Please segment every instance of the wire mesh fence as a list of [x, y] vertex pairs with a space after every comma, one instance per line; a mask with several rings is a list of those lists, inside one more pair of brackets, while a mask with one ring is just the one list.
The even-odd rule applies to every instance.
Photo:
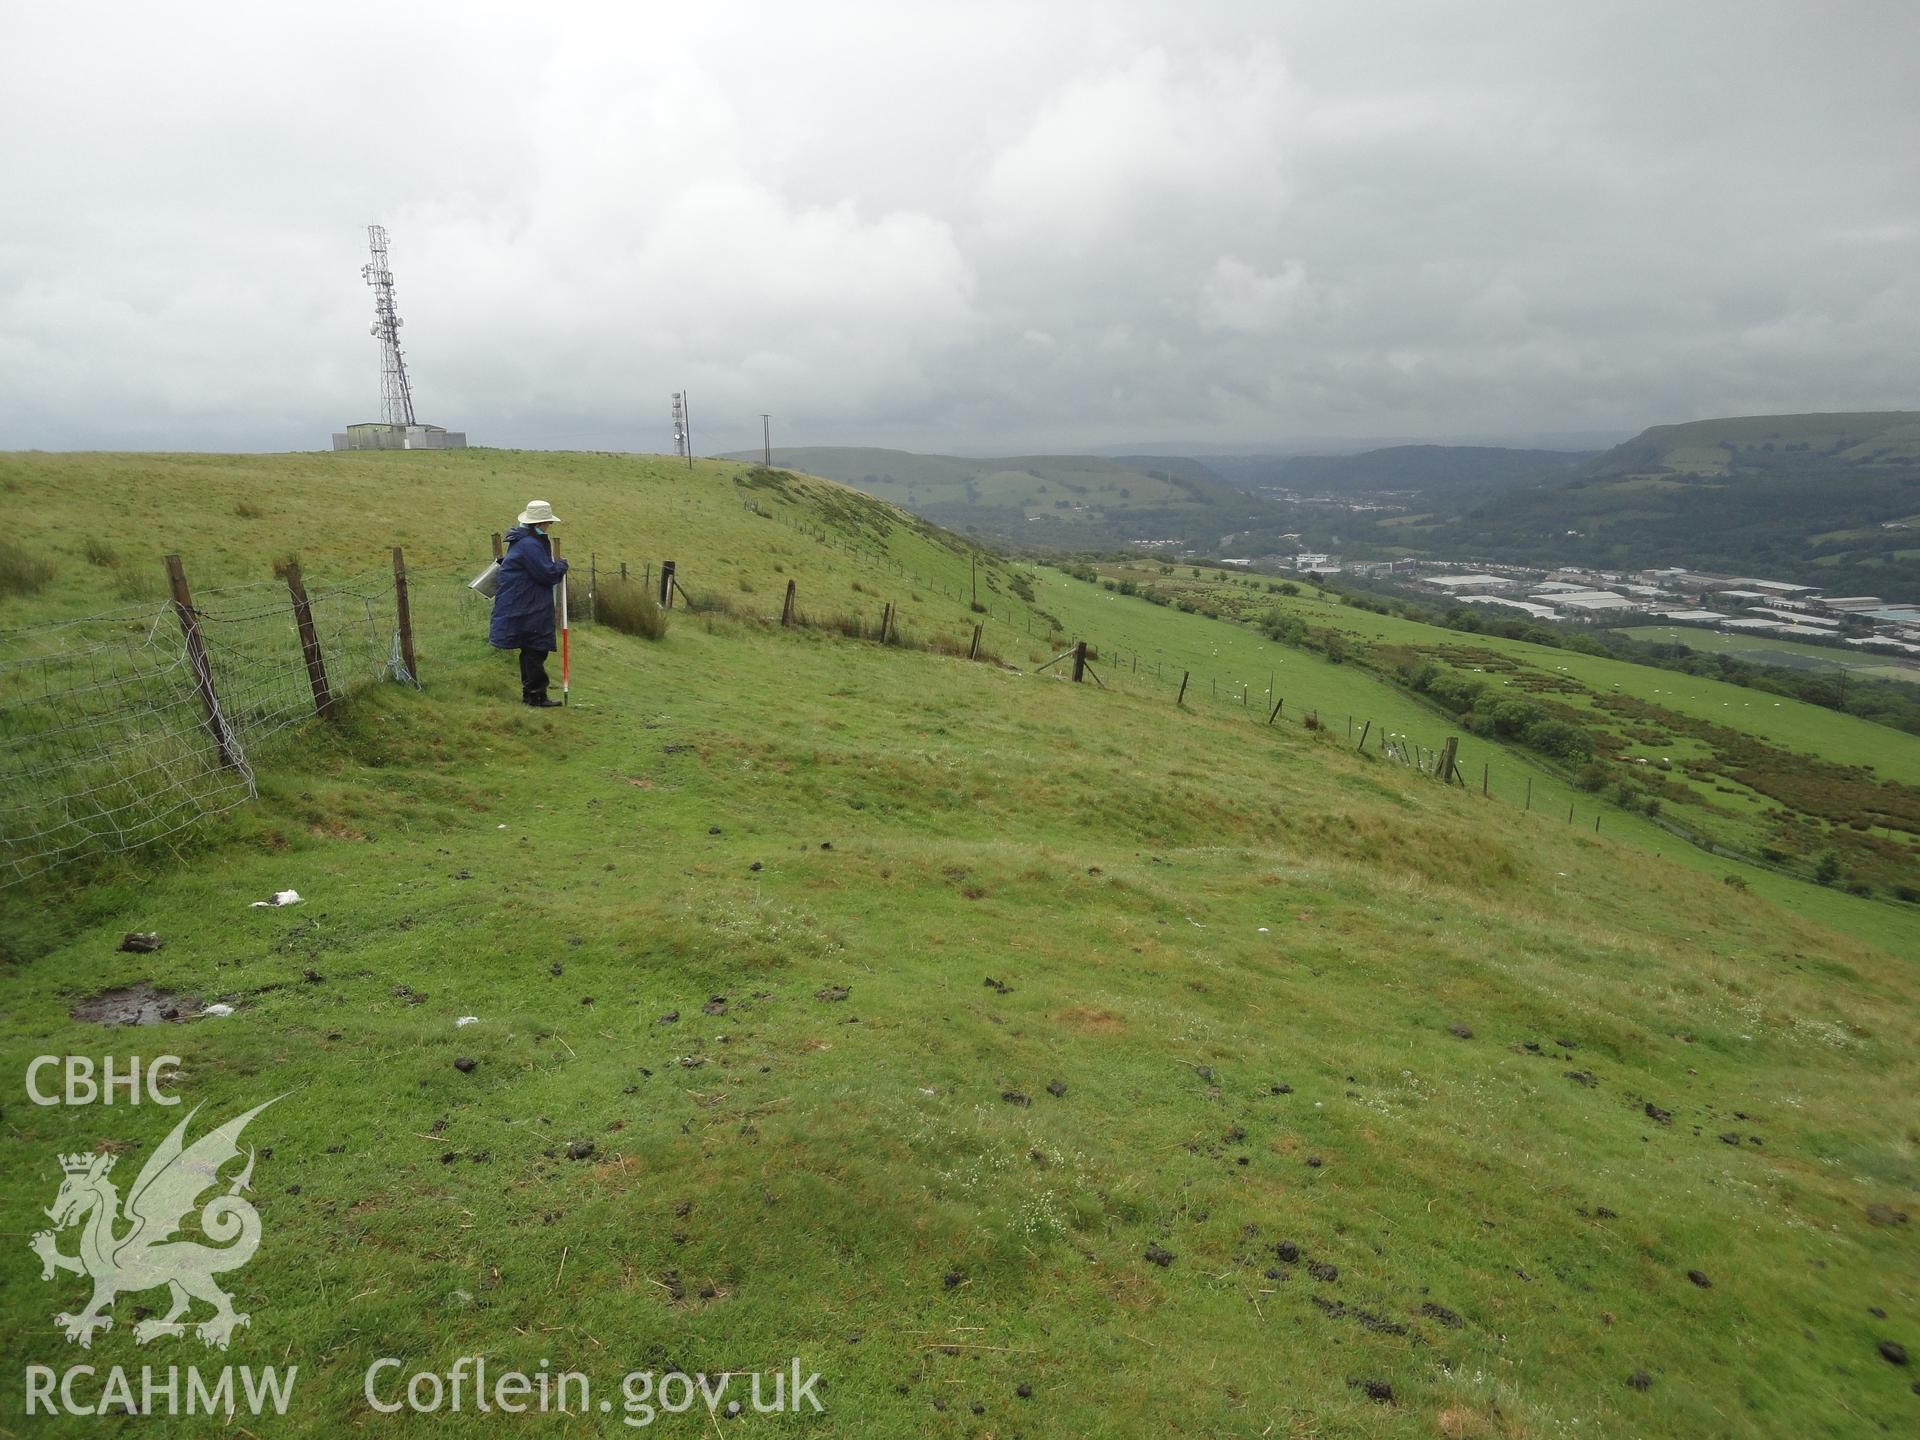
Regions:
[[[382, 679], [405, 679], [393, 574], [378, 570], [307, 588], [311, 630], [303, 634], [292, 588], [269, 581], [205, 592], [190, 599], [124, 609], [0, 635], [0, 889], [85, 856], [143, 848], [255, 797], [255, 766], [282, 732], [316, 717], [323, 693], [335, 698]], [[429, 647], [476, 642], [484, 627], [484, 605], [455, 576], [415, 576], [411, 588], [414, 636]], [[316, 662], [326, 689], [315, 686]]]

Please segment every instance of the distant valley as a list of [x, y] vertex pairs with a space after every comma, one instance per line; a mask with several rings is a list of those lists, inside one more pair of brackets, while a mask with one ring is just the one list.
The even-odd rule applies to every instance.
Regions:
[[1480, 446], [1400, 445], [1348, 455], [958, 457], [863, 447], [805, 447], [774, 450], [775, 464], [842, 481], [964, 533], [1020, 549], [1085, 552], [1127, 550], [1250, 561], [1315, 551], [1355, 559], [1460, 559], [1622, 568], [1675, 564], [1734, 573], [1764, 573], [1830, 589], [1920, 600], [1920, 412], [1897, 411], [1725, 418], [1654, 427], [1603, 453]]

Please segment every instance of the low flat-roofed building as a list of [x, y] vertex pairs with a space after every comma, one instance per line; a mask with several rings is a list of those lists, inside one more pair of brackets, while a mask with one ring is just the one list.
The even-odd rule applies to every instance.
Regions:
[[1820, 587], [1801, 585], [1754, 578], [1743, 578], [1734, 582], [1746, 588], [1765, 592], [1776, 595], [1797, 597], [1812, 596], [1820, 593]]
[[1881, 607], [1885, 603], [1880, 597], [1870, 596], [1853, 596], [1849, 597], [1825, 597], [1820, 601], [1828, 610], [1846, 613], [1870, 610]]
[[1754, 604], [1762, 603], [1774, 597], [1763, 592], [1740, 589], [1719, 589], [1709, 591], [1716, 599]]
[[1878, 637], [1847, 638], [1843, 643], [1851, 646], [1889, 648], [1905, 654], [1920, 656], [1920, 644]]
[[1797, 628], [1831, 634], [1837, 632], [1841, 622], [1837, 618], [1801, 614], [1768, 609], [1754, 613], [1760, 618], [1774, 618]]
[[1537, 620], [1552, 620], [1559, 617], [1551, 607], [1511, 597], [1490, 595], [1459, 596], [1461, 603], [1503, 608], [1522, 612]]
[[1901, 625], [1920, 623], [1920, 606], [1902, 605], [1893, 605], [1865, 611], [1855, 612], [1878, 624]]
[[1422, 577], [1422, 583], [1449, 590], [1471, 589], [1478, 591], [1512, 588], [1515, 582], [1508, 578], [1481, 573], [1471, 574], [1442, 574]]
[[1624, 597], [1606, 592], [1590, 592], [1580, 594], [1549, 597], [1549, 603], [1563, 612], [1587, 616], [1629, 612], [1638, 608], [1635, 603]]
[[1655, 612], [1659, 617], [1671, 622], [1691, 624], [1715, 624], [1729, 617], [1722, 612], [1704, 609], [1676, 609]]
[[1723, 618], [1718, 627], [1724, 630], [1745, 633], [1773, 633], [1794, 628], [1783, 622], [1753, 618]]
[[1558, 594], [1591, 593], [1592, 586], [1559, 581], [1545, 581], [1530, 587], [1531, 593], [1537, 596]]

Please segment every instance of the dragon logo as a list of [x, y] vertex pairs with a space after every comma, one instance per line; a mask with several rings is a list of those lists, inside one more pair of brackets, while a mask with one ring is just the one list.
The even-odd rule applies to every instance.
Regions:
[[[133, 1332], [140, 1345], [164, 1336], [182, 1337], [190, 1327], [182, 1318], [195, 1298], [215, 1307], [215, 1314], [191, 1326], [207, 1346], [226, 1349], [233, 1331], [250, 1320], [214, 1281], [214, 1276], [243, 1267], [256, 1251], [262, 1227], [256, 1208], [240, 1194], [248, 1189], [254, 1162], [253, 1150], [225, 1193], [212, 1197], [198, 1212], [198, 1228], [213, 1246], [176, 1236], [204, 1192], [219, 1184], [219, 1170], [240, 1155], [239, 1138], [246, 1124], [275, 1101], [267, 1101], [184, 1146], [184, 1135], [199, 1107], [182, 1119], [140, 1170], [122, 1207], [118, 1188], [109, 1178], [116, 1156], [84, 1153], [59, 1156], [64, 1178], [52, 1207], [44, 1211], [55, 1228], [35, 1233], [29, 1247], [41, 1258], [43, 1281], [63, 1270], [92, 1278], [91, 1301], [77, 1314], [60, 1313], [53, 1318], [68, 1340], [90, 1348], [95, 1332], [112, 1328], [111, 1307], [117, 1295], [168, 1286], [172, 1304], [164, 1317], [139, 1321]], [[64, 1254], [56, 1247], [56, 1231], [81, 1226], [77, 1256]]]

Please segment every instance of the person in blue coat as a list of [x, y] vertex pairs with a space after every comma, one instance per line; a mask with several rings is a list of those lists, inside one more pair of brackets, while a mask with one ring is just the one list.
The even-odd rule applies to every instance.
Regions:
[[524, 704], [551, 709], [561, 703], [548, 697], [549, 680], [544, 662], [556, 647], [553, 591], [567, 572], [567, 561], [554, 558], [547, 530], [558, 521], [548, 501], [532, 499], [518, 517], [519, 524], [504, 537], [506, 548], [499, 568], [489, 631], [490, 644], [501, 649], [519, 649]]

